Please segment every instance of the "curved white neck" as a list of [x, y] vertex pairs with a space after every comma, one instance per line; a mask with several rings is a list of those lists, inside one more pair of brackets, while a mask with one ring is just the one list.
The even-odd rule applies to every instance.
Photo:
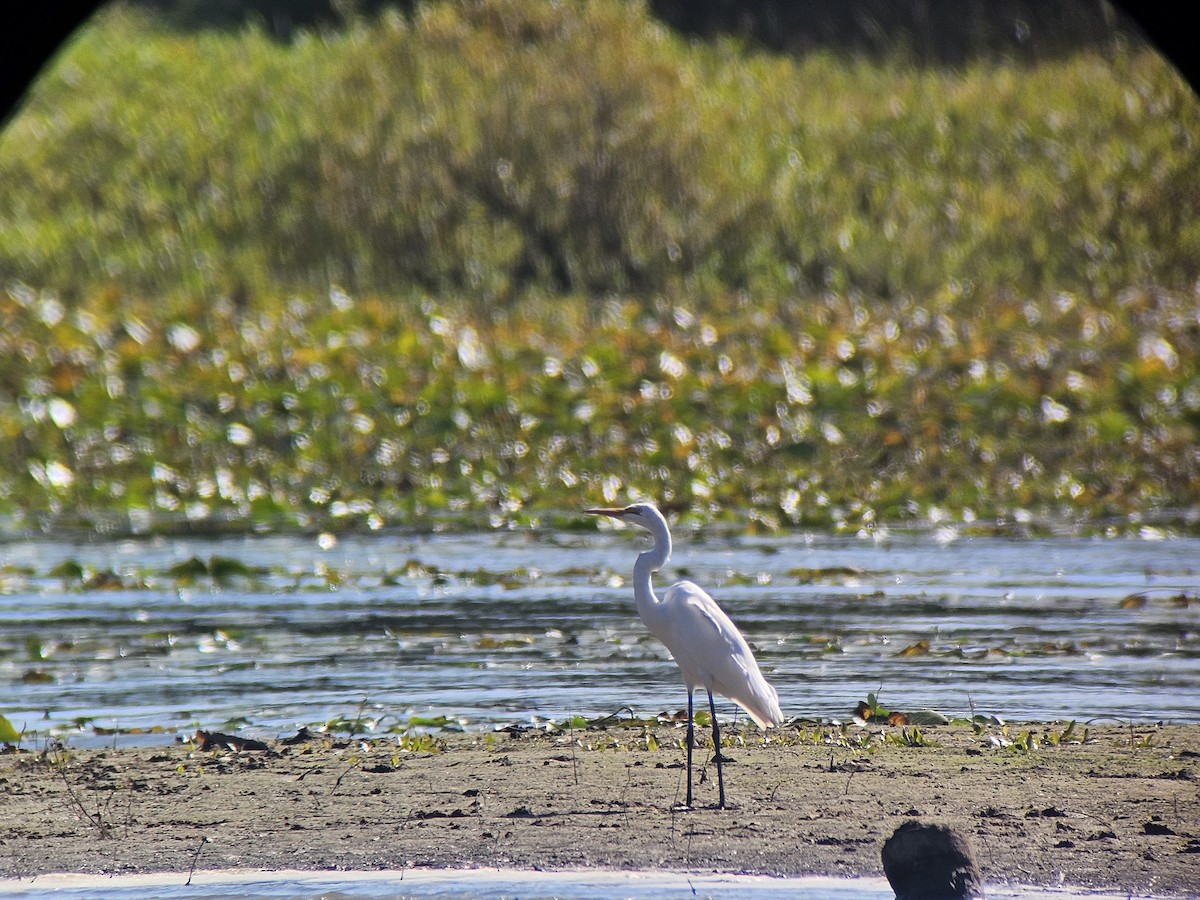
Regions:
[[639, 615], [649, 623], [659, 602], [654, 592], [651, 579], [652, 574], [660, 570], [669, 560], [672, 549], [671, 536], [665, 520], [658, 520], [650, 523], [647, 527], [654, 539], [653, 547], [638, 556], [634, 566], [634, 596]]

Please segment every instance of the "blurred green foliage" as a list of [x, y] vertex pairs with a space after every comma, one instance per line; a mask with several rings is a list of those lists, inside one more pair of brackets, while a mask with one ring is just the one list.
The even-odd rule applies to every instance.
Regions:
[[513, 522], [543, 511], [645, 494], [708, 514], [748, 509], [764, 523], [861, 526], [898, 518], [1023, 521], [1048, 512], [1093, 521], [1196, 508], [1200, 497], [1200, 327], [1195, 289], [1200, 275], [1200, 105], [1162, 58], [1138, 47], [1024, 66], [991, 61], [948, 70], [814, 53], [798, 59], [672, 37], [637, 4], [492, 2], [437, 5], [281, 45], [260, 31], [175, 33], [125, 8], [105, 12], [52, 67], [0, 139], [0, 510], [12, 527], [75, 523], [110, 527], [376, 525], [438, 514]]
[[120, 7], [101, 17], [42, 80], [0, 144], [0, 271], [76, 303], [104, 285], [142, 294], [279, 294], [303, 289], [394, 292], [412, 286], [473, 297], [488, 305], [528, 290], [586, 292], [749, 289], [799, 293], [855, 289], [869, 296], [930, 295], [957, 279], [979, 300], [993, 291], [1070, 291], [1099, 300], [1133, 284], [1190, 289], [1200, 271], [1200, 160], [1195, 97], [1160, 58], [1147, 51], [1076, 57], [1029, 67], [983, 62], [963, 70], [921, 68], [812, 54], [799, 60], [743, 50], [731, 43], [693, 44], [671, 36], [636, 3], [541, 4], [495, 2], [427, 6], [412, 22], [397, 16], [280, 46], [261, 31], [174, 33]]

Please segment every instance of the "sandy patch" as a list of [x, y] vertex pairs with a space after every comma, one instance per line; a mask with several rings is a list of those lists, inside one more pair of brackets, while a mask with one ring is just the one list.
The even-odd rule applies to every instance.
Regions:
[[[765, 746], [754, 730], [743, 732], [745, 745], [728, 748], [727, 785], [734, 809], [679, 811], [672, 807], [683, 795], [681, 731], [665, 725], [653, 731], [658, 749], [647, 749], [646, 730], [613, 728], [571, 734], [470, 734], [451, 736], [441, 752], [402, 752], [393, 741], [312, 741], [291, 746], [273, 742], [267, 752], [198, 751], [188, 745], [153, 748], [74, 750], [55, 756], [34, 752], [0, 756], [0, 874], [12, 877], [54, 872], [110, 874], [222, 869], [399, 869], [413, 867], [501, 867], [663, 869], [793, 875], [880, 875], [880, 845], [908, 817], [949, 823], [969, 834], [988, 880], [1200, 896], [1200, 726], [1092, 727], [1085, 743], [1043, 743], [1033, 752], [994, 747], [968, 727], [929, 728], [925, 733], [938, 747], [910, 747], [876, 742], [873, 750], [822, 745], [790, 728]], [[701, 804], [715, 801], [715, 771], [710, 763], [697, 795]], [[1062, 726], [1033, 726], [1035, 735], [1061, 734]]]

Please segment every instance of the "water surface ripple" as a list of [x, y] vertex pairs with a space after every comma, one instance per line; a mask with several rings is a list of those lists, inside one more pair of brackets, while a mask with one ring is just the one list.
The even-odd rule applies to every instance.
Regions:
[[[271, 736], [363, 712], [385, 729], [418, 717], [449, 715], [475, 725], [606, 714], [627, 706], [640, 716], [681, 709], [686, 702], [674, 663], [636, 618], [629, 579], [642, 536], [626, 530], [599, 533], [540, 534], [368, 535], [321, 542], [315, 536], [131, 540], [110, 542], [16, 541], [0, 544], [0, 711], [19, 729], [69, 728], [172, 729], [241, 727], [245, 733]], [[871, 691], [892, 709], [932, 708], [951, 716], [990, 713], [1016, 720], [1105, 719], [1200, 721], [1200, 540], [958, 538], [926, 532], [893, 533], [882, 542], [819, 534], [764, 537], [708, 536], [683, 532], [659, 587], [686, 576], [709, 588], [747, 635], [789, 716], [843, 719]], [[178, 579], [169, 569], [191, 558], [237, 560], [256, 571], [249, 577]], [[119, 578], [103, 589], [49, 573], [66, 560]]]

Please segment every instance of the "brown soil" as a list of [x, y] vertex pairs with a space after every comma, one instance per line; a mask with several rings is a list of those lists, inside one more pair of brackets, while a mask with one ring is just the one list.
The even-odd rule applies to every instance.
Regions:
[[[1043, 743], [1032, 752], [994, 746], [967, 726], [931, 727], [924, 735], [941, 746], [910, 747], [875, 739], [872, 749], [852, 749], [814, 741], [819, 732], [784, 728], [765, 746], [755, 731], [742, 732], [745, 745], [727, 749], [726, 781], [733, 809], [675, 810], [684, 793], [680, 731], [664, 726], [654, 731], [659, 748], [648, 750], [644, 728], [561, 734], [469, 734], [450, 737], [439, 752], [402, 752], [394, 743], [315, 740], [291, 746], [273, 742], [266, 752], [199, 751], [193, 746], [16, 753], [0, 757], [0, 874], [17, 877], [50, 872], [119, 873], [218, 868], [293, 869], [444, 867], [639, 868], [791, 874], [880, 875], [880, 845], [900, 823], [912, 817], [956, 826], [971, 838], [988, 882], [1073, 885], [1145, 893], [1200, 896], [1200, 726], [1092, 727], [1084, 743], [1052, 743], [1061, 726], [1034, 726]], [[709, 759], [697, 802], [713, 803], [716, 789], [710, 750], [700, 749], [697, 764]]]

